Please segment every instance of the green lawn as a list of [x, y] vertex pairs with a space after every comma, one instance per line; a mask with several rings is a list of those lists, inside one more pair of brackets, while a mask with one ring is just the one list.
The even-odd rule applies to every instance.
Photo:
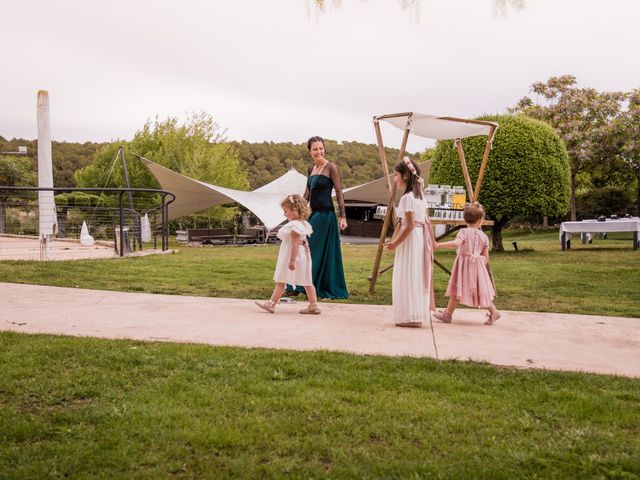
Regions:
[[[640, 254], [632, 251], [630, 235], [615, 235], [607, 240], [594, 240], [594, 245], [582, 246], [574, 238], [574, 249], [561, 252], [557, 233], [535, 233], [507, 232], [505, 239], [506, 253], [490, 255], [498, 293], [496, 304], [500, 309], [558, 312], [640, 317]], [[173, 245], [180, 251], [176, 254], [109, 260], [53, 262], [0, 261], [0, 281], [112, 290], [187, 295], [246, 298], [268, 298], [273, 287], [272, 277], [278, 246], [219, 246], [195, 248]], [[372, 269], [375, 245], [345, 245], [343, 253], [351, 303], [390, 304], [391, 271], [383, 275], [373, 296], [368, 294], [368, 277]], [[436, 299], [439, 306], [446, 305], [445, 291], [448, 277], [437, 268], [435, 278]], [[445, 265], [452, 266], [454, 251], [438, 251], [437, 256]], [[391, 263], [393, 253], [385, 252], [382, 265]], [[510, 244], [517, 240], [519, 251], [515, 252]]]
[[81, 478], [433, 478], [437, 479], [592, 478], [640, 479], [640, 380], [604, 376], [497, 368], [480, 364], [314, 352], [249, 350], [178, 344], [117, 341], [0, 333], [0, 479]]

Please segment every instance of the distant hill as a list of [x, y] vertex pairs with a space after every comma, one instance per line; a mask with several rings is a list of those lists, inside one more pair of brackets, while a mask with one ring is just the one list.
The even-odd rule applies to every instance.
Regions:
[[[305, 175], [312, 162], [305, 144], [262, 142], [253, 143], [244, 141], [233, 141], [228, 143], [239, 151], [241, 162], [246, 166], [251, 187], [256, 188], [265, 184], [283, 174], [292, 166]], [[356, 142], [325, 140], [327, 159], [338, 164], [342, 173], [344, 186], [352, 186], [379, 178], [382, 173], [376, 145]], [[76, 187], [73, 172], [91, 163], [96, 152], [108, 143], [87, 142], [83, 143], [61, 142], [53, 141], [52, 148], [54, 185], [64, 187]], [[7, 140], [0, 135], [0, 155], [5, 151], [17, 151], [19, 146], [26, 146], [28, 150], [26, 157], [34, 161], [37, 159], [37, 140], [13, 139]], [[398, 149], [386, 148], [386, 153], [390, 166], [397, 160]], [[416, 159], [418, 155], [410, 155]]]
[[[246, 165], [251, 186], [255, 188], [265, 184], [283, 174], [292, 167], [305, 174], [312, 162], [305, 144], [264, 142], [254, 143], [243, 141], [241, 142], [229, 142], [239, 150], [241, 161]], [[353, 186], [379, 178], [382, 174], [377, 145], [367, 144], [356, 142], [338, 142], [331, 140], [325, 140], [326, 158], [339, 166], [343, 177], [344, 186]], [[398, 149], [386, 148], [386, 154], [389, 164], [395, 163], [398, 155]], [[416, 159], [418, 155], [409, 155]]]
[[[93, 159], [94, 154], [106, 143], [98, 143], [88, 142], [82, 143], [60, 142], [52, 141], [52, 156], [54, 185], [61, 187], [76, 187], [73, 175], [76, 170], [89, 164]], [[21, 157], [31, 159], [37, 166], [37, 140], [14, 139], [7, 140], [0, 135], [0, 156], [2, 152], [11, 151], [17, 151], [19, 146], [27, 146], [27, 154]]]

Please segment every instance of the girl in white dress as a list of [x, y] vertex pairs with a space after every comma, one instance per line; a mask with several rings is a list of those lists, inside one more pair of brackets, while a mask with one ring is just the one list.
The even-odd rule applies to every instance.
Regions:
[[303, 286], [310, 302], [308, 307], [298, 312], [302, 314], [320, 314], [321, 312], [318, 306], [316, 290], [312, 281], [312, 266], [307, 237], [312, 234], [312, 227], [306, 220], [310, 212], [307, 202], [299, 195], [289, 195], [281, 204], [288, 222], [278, 230], [277, 237], [282, 241], [273, 278], [276, 285], [269, 301], [254, 302], [261, 308], [271, 313], [275, 313], [275, 308], [284, 292], [286, 284]]
[[420, 328], [424, 322], [429, 320], [430, 310], [435, 309], [432, 280], [433, 253], [435, 240], [427, 212], [427, 206], [423, 194], [423, 183], [418, 165], [407, 156], [394, 167], [395, 182], [398, 189], [405, 192], [400, 201], [396, 211], [399, 223], [392, 239], [384, 245], [391, 250], [395, 250], [395, 256], [392, 283], [392, 297], [394, 321], [397, 326]]

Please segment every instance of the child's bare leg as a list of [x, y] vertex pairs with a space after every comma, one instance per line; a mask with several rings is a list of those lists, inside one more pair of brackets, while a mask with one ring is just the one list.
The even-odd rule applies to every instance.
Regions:
[[309, 300], [309, 305], [307, 308], [300, 310], [299, 314], [300, 313], [305, 314], [320, 314], [321, 312], [318, 306], [317, 293], [314, 285], [310, 285], [308, 286], [304, 286], [305, 291]]
[[317, 293], [314, 285], [309, 285], [311, 286], [305, 286], [304, 288], [308, 298], [311, 305], [314, 305], [318, 303], [317, 297]]
[[456, 308], [458, 304], [458, 299], [450, 296], [447, 306], [445, 310], [440, 312], [434, 312], [433, 315], [435, 318], [445, 323], [451, 323], [452, 319], [452, 315]]
[[501, 316], [501, 314], [497, 309], [494, 304], [491, 304], [491, 305], [488, 310], [489, 312], [487, 315], [487, 320], [485, 321], [485, 325], [493, 325]]
[[278, 282], [275, 287], [270, 300], [275, 304], [277, 304], [282, 296], [286, 287], [287, 286], [283, 283]]
[[457, 307], [458, 303], [458, 299], [454, 297], [450, 297], [446, 308], [447, 314], [448, 312], [451, 316], [452, 315]]
[[257, 301], [254, 303], [264, 310], [268, 311], [270, 313], [275, 313], [275, 308], [279, 301], [282, 296], [286, 286], [284, 283], [277, 283], [272, 293], [271, 297], [269, 301]]

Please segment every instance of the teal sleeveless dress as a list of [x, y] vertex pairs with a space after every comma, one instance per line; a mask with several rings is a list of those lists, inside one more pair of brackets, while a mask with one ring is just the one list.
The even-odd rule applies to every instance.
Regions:
[[[318, 298], [337, 299], [347, 299], [348, 295], [342, 260], [340, 236], [338, 222], [331, 195], [334, 185], [331, 178], [320, 174], [309, 176], [307, 182], [312, 212], [308, 220], [314, 230], [309, 239], [309, 245], [312, 262], [312, 280], [317, 292]], [[292, 288], [287, 286], [288, 291], [304, 291], [302, 287]]]

